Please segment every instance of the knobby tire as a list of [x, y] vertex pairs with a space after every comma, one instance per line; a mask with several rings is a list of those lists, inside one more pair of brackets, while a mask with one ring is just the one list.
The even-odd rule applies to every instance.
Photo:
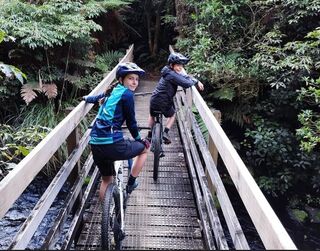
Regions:
[[153, 142], [154, 146], [154, 162], [153, 175], [153, 179], [156, 181], [158, 177], [159, 165], [161, 150], [161, 127], [160, 123], [156, 123], [155, 126]]
[[118, 237], [120, 232], [121, 221], [120, 212], [120, 204], [119, 191], [117, 186], [113, 183], [109, 184], [105, 193], [103, 202], [102, 207], [102, 211], [101, 234], [101, 246], [103, 250], [121, 250], [121, 242]]

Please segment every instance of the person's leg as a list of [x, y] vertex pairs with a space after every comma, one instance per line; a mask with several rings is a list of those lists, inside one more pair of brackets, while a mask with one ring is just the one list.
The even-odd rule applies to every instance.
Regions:
[[165, 128], [169, 128], [167, 129], [170, 130], [175, 120], [175, 113], [174, 115], [168, 118], [167, 119]]
[[165, 129], [164, 127], [163, 138], [165, 144], [170, 144], [171, 142], [170, 136], [169, 135], [169, 131], [171, 128], [175, 120], [175, 111], [174, 107], [171, 107], [164, 115], [167, 119]]
[[99, 200], [102, 202], [104, 198], [105, 193], [108, 186], [112, 181], [113, 180], [113, 176], [102, 176], [102, 178], [99, 191]]
[[135, 159], [134, 160], [130, 175], [128, 179], [127, 185], [126, 188], [127, 192], [130, 193], [138, 186], [138, 182], [137, 184], [136, 179], [138, 177], [144, 165], [148, 155], [149, 149], [146, 149], [144, 145], [140, 142], [134, 141], [131, 144], [131, 154], [136, 155]]
[[151, 141], [152, 135], [152, 129], [155, 122], [155, 121], [154, 117], [149, 114], [148, 123], [149, 128], [150, 126], [150, 131], [149, 129], [147, 137], [149, 141]]
[[107, 155], [110, 150], [109, 147], [111, 146], [107, 145], [91, 145], [91, 148], [94, 161], [98, 168], [100, 172], [102, 178], [99, 190], [99, 198], [102, 203], [102, 201], [108, 185], [112, 182], [114, 174], [115, 174], [114, 165], [114, 161], [109, 159], [107, 159]]
[[144, 165], [147, 158], [147, 157], [149, 150], [145, 149], [143, 152], [134, 159], [133, 166], [131, 171], [131, 175], [135, 177], [137, 177], [141, 171]]
[[153, 127], [154, 123], [154, 117], [149, 114], [148, 121], [148, 125], [151, 129]]

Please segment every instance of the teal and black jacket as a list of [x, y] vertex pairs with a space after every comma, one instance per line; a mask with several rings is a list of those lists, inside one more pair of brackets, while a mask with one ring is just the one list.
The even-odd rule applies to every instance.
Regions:
[[87, 96], [84, 100], [88, 103], [97, 103], [101, 98], [105, 97], [105, 101], [100, 107], [90, 134], [91, 138], [88, 144], [111, 144], [123, 140], [123, 133], [121, 128], [124, 122], [125, 122], [132, 136], [136, 141], [141, 139], [136, 121], [135, 116], [134, 93], [123, 85], [120, 83], [112, 90], [111, 95], [107, 96], [103, 93], [96, 96]]

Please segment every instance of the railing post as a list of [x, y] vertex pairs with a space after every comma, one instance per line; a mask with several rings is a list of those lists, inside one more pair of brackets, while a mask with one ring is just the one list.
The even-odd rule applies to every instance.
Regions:
[[[208, 136], [208, 149], [212, 157], [214, 163], [217, 168], [218, 156], [218, 150], [214, 143], [214, 142], [209, 133]], [[205, 172], [205, 173], [208, 179], [209, 188], [213, 196], [214, 195], [216, 194], [216, 190], [215, 186], [214, 186], [207, 169], [206, 167]], [[221, 121], [221, 112], [218, 110], [212, 108], [209, 110], [211, 110], [214, 116], [217, 120], [220, 125]]]
[[[183, 104], [186, 106], [186, 114], [189, 114], [188, 113], [188, 112], [192, 113], [192, 107], [193, 103], [192, 94], [192, 90], [191, 88], [187, 88], [186, 91], [186, 98], [187, 104]], [[189, 116], [187, 115], [186, 118], [188, 125], [189, 129], [193, 128], [192, 127], [192, 125], [191, 116]]]
[[[217, 167], [218, 156], [218, 152], [217, 148], [214, 143], [214, 140], [210, 137], [212, 136], [208, 135], [208, 147], [214, 162]], [[212, 112], [214, 116], [217, 120], [220, 125], [221, 123], [221, 112], [218, 110], [214, 109], [210, 109]]]
[[[66, 141], [67, 145], [67, 149], [68, 155], [70, 155], [74, 149], [78, 146], [80, 137], [80, 133], [78, 127], [76, 127], [70, 134], [67, 138]], [[73, 168], [73, 169], [68, 178], [69, 183], [70, 181], [70, 183], [72, 187], [79, 176], [79, 175], [81, 171], [81, 167], [80, 160], [78, 160], [76, 165]], [[76, 209], [78, 206], [82, 198], [82, 193], [80, 190], [79, 195], [75, 203], [73, 208]], [[71, 112], [74, 108], [75, 107], [69, 107], [65, 109], [67, 114]]]

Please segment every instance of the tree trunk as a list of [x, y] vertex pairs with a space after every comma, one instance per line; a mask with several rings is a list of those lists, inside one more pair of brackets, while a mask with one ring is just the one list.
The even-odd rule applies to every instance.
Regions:
[[149, 53], [152, 54], [153, 48], [153, 43], [152, 34], [151, 25], [152, 19], [151, 21], [152, 11], [152, 1], [148, 0], [146, 0], [145, 3], [145, 13], [147, 26], [148, 42], [149, 49]]
[[185, 37], [183, 30], [184, 27], [187, 27], [188, 21], [188, 10], [186, 4], [184, 0], [175, 0], [175, 7], [176, 11], [177, 23], [175, 29], [179, 34], [179, 37], [183, 38], [184, 37]]
[[150, 55], [155, 56], [157, 54], [159, 45], [159, 40], [161, 28], [161, 12], [166, 2], [166, 0], [162, 0], [158, 5], [156, 13], [156, 19], [154, 33], [154, 40], [152, 54]]

